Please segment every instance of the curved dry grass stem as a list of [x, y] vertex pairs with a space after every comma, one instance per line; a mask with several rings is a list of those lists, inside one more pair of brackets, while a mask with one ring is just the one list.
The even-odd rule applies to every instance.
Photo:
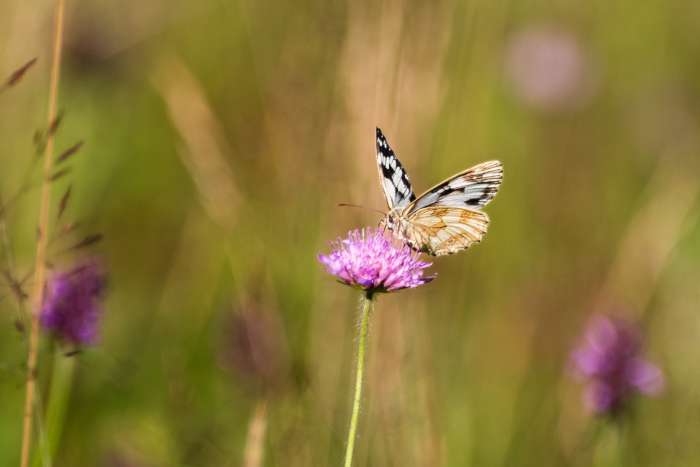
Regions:
[[208, 101], [201, 85], [196, 78], [179, 58], [172, 56], [162, 59], [153, 77], [154, 85], [166, 104], [171, 121], [182, 137], [184, 146], [179, 152], [185, 167], [192, 177], [206, 213], [217, 223], [230, 231], [234, 226], [241, 203], [240, 192], [227, 160], [233, 151], [226, 139], [224, 130]]
[[[36, 370], [39, 335], [39, 311], [43, 300], [45, 273], [46, 254], [48, 235], [51, 188], [50, 176], [53, 165], [54, 131], [48, 130], [44, 158], [43, 176], [38, 224], [38, 234], [35, 264], [34, 290], [32, 295], [31, 322], [27, 363], [26, 390], [23, 423], [21, 461], [20, 466], [27, 467], [29, 463], [32, 437], [32, 426], [36, 379]], [[63, 35], [65, 4], [65, 0], [55, 0], [55, 11], [53, 45], [48, 108], [48, 122], [49, 128], [53, 125], [57, 114], [57, 100]]]

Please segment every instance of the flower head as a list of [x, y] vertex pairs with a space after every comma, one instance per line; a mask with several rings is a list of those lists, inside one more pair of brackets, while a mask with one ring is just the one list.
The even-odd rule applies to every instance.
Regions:
[[338, 239], [333, 246], [333, 251], [327, 255], [319, 255], [318, 259], [325, 267], [328, 272], [338, 278], [344, 284], [362, 289], [369, 293], [382, 292], [390, 292], [406, 288], [414, 288], [431, 281], [435, 276], [424, 276], [424, 270], [433, 264], [419, 260], [419, 254], [415, 252], [407, 245], [398, 246], [386, 236], [383, 230], [366, 228], [349, 232], [348, 237], [344, 239]]
[[628, 322], [602, 315], [596, 315], [591, 320], [584, 334], [581, 346], [572, 353], [572, 361], [578, 373], [589, 381], [585, 396], [588, 406], [598, 414], [616, 414], [633, 394], [656, 395], [663, 389], [664, 383], [663, 375], [660, 369], [642, 357], [642, 336], [638, 329]]
[[43, 305], [40, 315], [40, 319], [42, 326], [64, 341], [77, 345], [87, 345], [96, 343], [98, 336], [98, 325], [102, 310], [100, 300], [103, 294], [105, 279], [103, 270], [94, 259], [80, 264], [67, 271], [58, 273], [48, 281]]

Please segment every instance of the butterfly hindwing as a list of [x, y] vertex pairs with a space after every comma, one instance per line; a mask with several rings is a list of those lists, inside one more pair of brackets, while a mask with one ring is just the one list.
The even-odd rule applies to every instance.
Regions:
[[500, 186], [503, 176], [503, 167], [499, 161], [489, 161], [477, 165], [440, 183], [419, 197], [411, 207], [411, 211], [430, 206], [444, 206], [480, 209], [490, 202], [495, 196]]
[[404, 235], [414, 248], [435, 256], [450, 254], [463, 250], [482, 240], [488, 227], [489, 219], [485, 212], [465, 208], [432, 206], [419, 209], [411, 213], [406, 220], [408, 221]]
[[406, 206], [417, 198], [412, 189], [408, 176], [379, 128], [376, 128], [376, 155], [382, 189], [383, 189], [389, 209]]

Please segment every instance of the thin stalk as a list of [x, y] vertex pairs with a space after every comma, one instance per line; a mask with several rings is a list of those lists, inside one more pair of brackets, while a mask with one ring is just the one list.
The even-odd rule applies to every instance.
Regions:
[[[23, 422], [21, 461], [20, 466], [27, 467], [29, 463], [32, 438], [32, 427], [36, 379], [39, 336], [39, 313], [43, 300], [45, 273], [46, 254], [48, 235], [51, 188], [50, 176], [53, 165], [54, 131], [48, 131], [44, 159], [42, 186], [38, 225], [38, 236], [34, 270], [35, 271], [28, 353], [27, 362], [26, 391]], [[57, 100], [61, 58], [65, 5], [63, 0], [56, 0], [52, 59], [48, 108], [48, 125], [50, 129], [56, 118]]]
[[[15, 275], [15, 262], [7, 226], [7, 221], [3, 207], [3, 199], [0, 193], [0, 240], [6, 261], [7, 265], [7, 272], [10, 281], [19, 281]], [[24, 317], [24, 311], [23, 298], [21, 294], [21, 284], [19, 284], [20, 290], [15, 290], [15, 284], [11, 283], [8, 285], [12, 290], [16, 303], [17, 301], [18, 319], [21, 323]]]
[[253, 417], [250, 422], [247, 437], [244, 453], [244, 458], [243, 467], [259, 467], [263, 464], [264, 445], [265, 435], [267, 424], [267, 405], [266, 400], [260, 400], [255, 407]]
[[357, 429], [359, 414], [361, 403], [363, 377], [365, 368], [365, 357], [369, 324], [369, 318], [373, 303], [371, 295], [363, 295], [362, 299], [359, 335], [354, 398], [351, 419], [346, 448], [344, 467], [351, 467], [352, 463], [355, 441], [357, 434]]
[[595, 455], [595, 451], [602, 431], [606, 426], [603, 422], [595, 419], [593, 419], [589, 427], [580, 439], [578, 444], [569, 457], [572, 466], [579, 466], [592, 465]]
[[[67, 357], [59, 347], [55, 347], [53, 351], [54, 357], [50, 388], [48, 399], [45, 409], [43, 447], [34, 456], [32, 467], [51, 466], [60, 442], [66, 412], [68, 407], [77, 361], [76, 357]], [[40, 434], [40, 445], [43, 439]], [[39, 416], [36, 421], [41, 421]]]

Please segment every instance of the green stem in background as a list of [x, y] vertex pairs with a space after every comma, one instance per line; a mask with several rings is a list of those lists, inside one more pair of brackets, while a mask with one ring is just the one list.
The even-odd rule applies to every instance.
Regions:
[[355, 389], [351, 419], [346, 448], [344, 467], [351, 467], [352, 463], [355, 441], [357, 434], [357, 428], [361, 401], [366, 349], [369, 323], [369, 318], [373, 303], [371, 294], [367, 293], [362, 296], [361, 303], [361, 311], [356, 372]]
[[32, 465], [34, 467], [40, 467], [51, 466], [57, 450], [63, 430], [64, 420], [70, 397], [74, 373], [77, 362], [76, 356], [67, 357], [60, 348], [56, 347], [54, 351], [54, 359], [43, 429], [40, 435], [40, 449], [36, 451]]
[[600, 422], [599, 438], [595, 442], [593, 453], [589, 462], [585, 464], [581, 463], [576, 465], [590, 465], [596, 467], [613, 466], [618, 467], [639, 465], [639, 459], [632, 457], [635, 453], [629, 443], [628, 425], [629, 421], [621, 418], [608, 418]]
[[583, 433], [581, 438], [573, 451], [569, 456], [570, 463], [573, 467], [582, 466], [592, 466], [595, 458], [595, 453], [601, 434], [606, 426], [605, 422], [597, 419], [591, 419], [588, 429]]

